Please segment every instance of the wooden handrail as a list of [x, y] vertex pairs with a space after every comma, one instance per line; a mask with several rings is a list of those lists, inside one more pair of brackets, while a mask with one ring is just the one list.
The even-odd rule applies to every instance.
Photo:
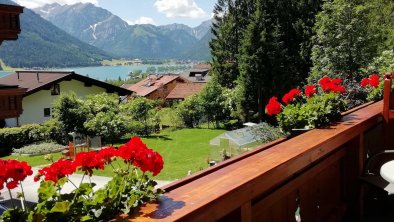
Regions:
[[[314, 174], [318, 175], [324, 172], [339, 172], [340, 162], [346, 158], [350, 158], [359, 164], [352, 164], [358, 168], [363, 168], [359, 163], [362, 158], [356, 155], [363, 153], [358, 149], [361, 149], [364, 134], [382, 121], [381, 112], [382, 102], [377, 102], [344, 116], [343, 121], [324, 129], [316, 129], [246, 157], [200, 177], [196, 177], [181, 185], [173, 188], [159, 199], [158, 203], [149, 204], [141, 208], [140, 214], [129, 221], [214, 221], [224, 218], [236, 221], [250, 221], [254, 218], [258, 218], [259, 207], [268, 205], [262, 201], [266, 195], [272, 196], [278, 194], [275, 190], [281, 187], [288, 192], [285, 196], [299, 192], [305, 204], [309, 202], [305, 200], [309, 196], [304, 193], [302, 187], [306, 180], [315, 179], [308, 176], [309, 169], [314, 170]], [[282, 186], [290, 181], [301, 186], [298, 191], [292, 190], [292, 186]], [[350, 178], [357, 178], [359, 169], [355, 169], [352, 177], [346, 176]], [[340, 205], [337, 212], [345, 212], [346, 206]], [[333, 170], [323, 170], [335, 162]], [[322, 209], [325, 203], [321, 203]]]
[[394, 110], [392, 109], [394, 104], [392, 104], [392, 100], [394, 100], [394, 94], [391, 89], [392, 85], [391, 73], [387, 75], [385, 75], [384, 80], [384, 85], [383, 104], [383, 116], [386, 122], [390, 121], [388, 120], [394, 118]]

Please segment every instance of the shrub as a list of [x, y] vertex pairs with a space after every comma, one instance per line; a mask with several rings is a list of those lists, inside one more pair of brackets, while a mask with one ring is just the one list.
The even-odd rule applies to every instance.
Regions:
[[31, 155], [39, 154], [43, 154], [52, 153], [58, 151], [62, 146], [62, 145], [55, 143], [51, 142], [53, 143], [48, 143], [32, 144], [18, 149], [14, 149], [13, 152], [17, 154], [33, 154]]
[[16, 149], [21, 147], [27, 144], [29, 144], [43, 140], [44, 136], [41, 132], [40, 127], [41, 129], [41, 126], [37, 124], [27, 124], [29, 125], [24, 125], [20, 127], [8, 128], [0, 129], [0, 155], [2, 155], [9, 154], [12, 150], [13, 148]]
[[42, 124], [40, 129], [43, 135], [44, 135], [44, 139], [47, 141], [54, 141], [57, 143], [66, 145], [68, 141], [68, 135], [67, 133], [62, 126], [61, 122], [54, 118], [47, 121]]

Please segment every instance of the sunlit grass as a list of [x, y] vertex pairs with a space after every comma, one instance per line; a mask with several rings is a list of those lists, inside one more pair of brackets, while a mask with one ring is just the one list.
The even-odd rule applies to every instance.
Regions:
[[[212, 149], [209, 144], [210, 140], [224, 132], [224, 130], [212, 129], [188, 129], [174, 130], [168, 129], [161, 132], [160, 134], [142, 138], [143, 142], [147, 144], [148, 147], [153, 149], [161, 154], [164, 160], [164, 168], [160, 174], [156, 176], [156, 179], [161, 180], [173, 180], [182, 178], [186, 176], [189, 170], [193, 173], [208, 167], [207, 160], [210, 156]], [[27, 162], [32, 166], [37, 166], [49, 164], [49, 162], [44, 159], [44, 155], [31, 157], [27, 156], [11, 155], [2, 159], [16, 159]], [[103, 170], [95, 171], [94, 175], [103, 176], [113, 176], [113, 171], [112, 167], [108, 166]], [[116, 167], [123, 167], [124, 163], [120, 160], [117, 160], [112, 164]], [[61, 157], [61, 152], [53, 154], [55, 160]], [[120, 143], [114, 146], [122, 145]]]

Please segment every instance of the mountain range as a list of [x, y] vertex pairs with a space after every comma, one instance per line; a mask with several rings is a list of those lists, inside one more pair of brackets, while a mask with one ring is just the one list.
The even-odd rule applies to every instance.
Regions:
[[[148, 24], [130, 25], [117, 16], [106, 10], [89, 3], [79, 3], [71, 5], [61, 5], [57, 3], [53, 3], [34, 9], [35, 12], [58, 27], [82, 41], [98, 48], [110, 54], [115, 57], [163, 59], [176, 58], [209, 59], [209, 49], [207, 46], [209, 41], [212, 37], [210, 30], [211, 20], [203, 22], [199, 27], [192, 28], [182, 24], [173, 24], [161, 26], [156, 26]], [[198, 54], [194, 49], [198, 49]]]
[[[111, 59], [110, 55], [102, 50], [83, 42], [67, 33], [41, 17], [30, 9], [25, 8], [20, 17], [21, 32], [17, 41], [4, 41], [0, 47], [0, 57], [6, 65], [19, 68], [26, 67], [60, 67], [81, 66], [98, 65], [104, 59]], [[0, 4], [6, 4], [15, 5], [15, 3], [9, 0], [0, 0]]]

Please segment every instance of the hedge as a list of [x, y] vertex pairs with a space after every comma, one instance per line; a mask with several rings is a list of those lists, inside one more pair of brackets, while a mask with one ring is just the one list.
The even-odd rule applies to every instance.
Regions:
[[29, 144], [35, 143], [39, 141], [53, 141], [64, 144], [64, 140], [67, 140], [66, 134], [62, 132], [62, 129], [54, 124], [48, 124], [44, 123], [43, 125], [35, 124], [30, 124], [24, 125], [20, 127], [6, 128], [0, 129], [0, 156], [7, 155], [11, 153], [13, 149], [17, 149]]

